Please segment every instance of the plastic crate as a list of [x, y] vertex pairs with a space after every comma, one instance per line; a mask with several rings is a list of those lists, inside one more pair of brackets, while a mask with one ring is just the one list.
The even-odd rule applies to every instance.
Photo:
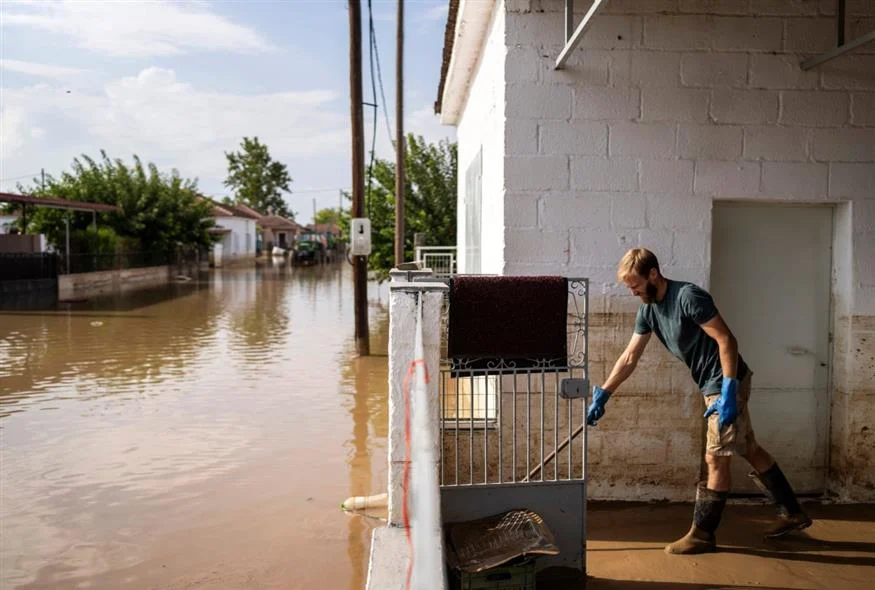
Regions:
[[460, 590], [536, 590], [536, 576], [534, 559], [526, 562], [510, 565], [501, 566], [473, 574], [461, 572]]

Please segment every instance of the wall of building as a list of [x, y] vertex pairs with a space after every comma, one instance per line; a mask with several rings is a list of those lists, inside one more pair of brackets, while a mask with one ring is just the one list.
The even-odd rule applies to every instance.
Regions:
[[[804, 72], [799, 60], [834, 46], [835, 1], [765, 0], [714, 2], [679, 0], [612, 0], [599, 15], [564, 71], [552, 67], [563, 46], [564, 4], [561, 0], [509, 0], [505, 6], [507, 58], [502, 67], [506, 81], [504, 183], [506, 192], [501, 273], [583, 275], [592, 279], [592, 378], [603, 380], [630, 337], [637, 301], [614, 282], [617, 259], [629, 248], [640, 244], [657, 252], [667, 275], [709, 287], [712, 202], [719, 200], [837, 203], [837, 225], [834, 261], [835, 350], [831, 416], [830, 492], [844, 499], [875, 499], [875, 432], [870, 424], [875, 413], [875, 73], [875, 43]], [[608, 417], [591, 433], [592, 497], [687, 499], [699, 474], [703, 404], [685, 368], [658, 346], [649, 346], [638, 370], [609, 404]], [[875, 28], [875, 2], [848, 1], [848, 39]], [[459, 129], [460, 155], [478, 144], [471, 129]], [[485, 129], [502, 116], [484, 120], [482, 105], [464, 113]], [[503, 218], [491, 210], [484, 225], [500, 225]], [[484, 68], [475, 86], [494, 83]], [[497, 163], [484, 157], [485, 169]], [[578, 19], [589, 6], [581, 2]]]
[[170, 283], [171, 273], [171, 267], [165, 266], [151, 267], [61, 275], [58, 279], [58, 298], [61, 302], [122, 293], [139, 289], [164, 285]]
[[469, 94], [464, 113], [458, 125], [457, 135], [459, 148], [458, 159], [458, 175], [459, 189], [457, 242], [459, 255], [459, 272], [467, 272], [464, 254], [467, 246], [465, 239], [465, 172], [482, 149], [482, 184], [481, 273], [500, 274], [503, 263], [504, 238], [503, 233], [504, 201], [504, 172], [503, 159], [505, 135], [502, 114], [505, 97], [504, 65], [505, 61], [505, 15], [504, 2], [497, 2], [492, 17], [482, 55]]
[[[256, 225], [255, 220], [239, 217], [224, 217], [219, 220], [219, 225], [230, 230], [231, 233], [224, 235], [222, 240], [223, 248], [223, 259], [230, 260], [237, 258], [254, 258], [256, 245]], [[246, 237], [249, 236], [248, 243]]]

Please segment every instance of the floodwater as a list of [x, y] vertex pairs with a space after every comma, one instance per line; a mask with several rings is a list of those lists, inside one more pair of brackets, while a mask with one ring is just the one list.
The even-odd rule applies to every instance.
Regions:
[[348, 496], [385, 492], [386, 480], [388, 295], [372, 284], [368, 287], [372, 357], [354, 357], [352, 268], [345, 263], [313, 268], [265, 267], [207, 272], [194, 281], [113, 299], [83, 302], [47, 311], [0, 311], [0, 588], [228, 589], [239, 588], [364, 588], [371, 530], [382, 522], [376, 517], [345, 514], [338, 506]]

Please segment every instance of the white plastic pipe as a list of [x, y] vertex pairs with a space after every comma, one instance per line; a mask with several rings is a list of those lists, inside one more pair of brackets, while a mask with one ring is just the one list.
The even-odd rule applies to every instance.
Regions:
[[358, 510], [365, 510], [373, 508], [385, 508], [388, 503], [388, 492], [367, 496], [355, 496], [347, 498], [341, 505], [342, 509], [347, 511]]

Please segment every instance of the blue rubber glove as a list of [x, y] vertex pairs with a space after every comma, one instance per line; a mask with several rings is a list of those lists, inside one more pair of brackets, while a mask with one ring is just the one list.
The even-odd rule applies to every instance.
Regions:
[[591, 426], [596, 426], [597, 421], [605, 414], [605, 409], [604, 407], [612, 394], [612, 392], [605, 390], [598, 386], [594, 386], [593, 391], [593, 399], [588, 410], [587, 417], [587, 424]]
[[723, 377], [721, 395], [708, 409], [703, 416], [707, 418], [712, 414], [717, 413], [719, 430], [723, 431], [723, 428], [734, 423], [737, 417], [737, 398], [736, 394], [739, 382], [736, 378]]

